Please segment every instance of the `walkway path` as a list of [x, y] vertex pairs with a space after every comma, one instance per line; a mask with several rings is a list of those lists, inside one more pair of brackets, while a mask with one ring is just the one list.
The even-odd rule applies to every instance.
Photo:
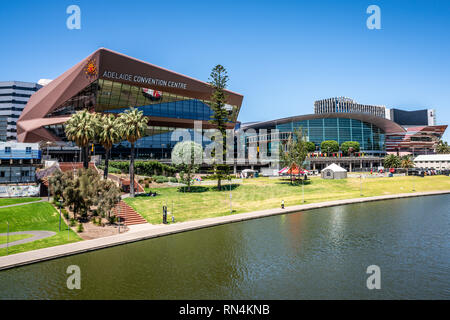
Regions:
[[285, 209], [278, 208], [246, 213], [236, 214], [199, 220], [177, 223], [166, 225], [155, 225], [147, 224], [131, 226], [129, 232], [112, 236], [78, 242], [46, 248], [0, 257], [0, 270], [57, 258], [91, 251], [138, 241], [182, 232], [230, 223], [254, 219], [276, 215], [291, 213], [320, 208], [350, 204], [393, 199], [446, 194], [450, 194], [450, 190], [409, 193], [339, 200], [286, 207]]
[[[48, 231], [22, 231], [18, 232], [10, 232], [9, 235], [30, 234], [34, 235], [31, 237], [15, 241], [8, 243], [8, 247], [9, 247], [26, 243], [50, 237], [56, 234], [56, 232]], [[0, 244], [0, 248], [6, 248], [7, 244], [6, 243], [4, 244]], [[1, 233], [0, 236], [7, 236], [7, 233]]]
[[0, 209], [3, 208], [13, 207], [18, 206], [30, 204], [42, 202], [47, 202], [47, 200], [37, 200], [35, 201], [22, 203], [12, 204], [8, 205], [0, 206]]

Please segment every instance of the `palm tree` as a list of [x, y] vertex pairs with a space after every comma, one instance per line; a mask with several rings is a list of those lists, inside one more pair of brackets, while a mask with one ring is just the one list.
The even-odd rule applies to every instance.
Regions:
[[131, 144], [130, 171], [130, 196], [134, 197], [135, 193], [134, 186], [134, 170], [135, 144], [137, 140], [143, 137], [147, 128], [147, 118], [143, 116], [143, 112], [132, 107], [120, 115], [117, 121], [119, 122], [121, 135]]
[[413, 168], [415, 165], [414, 163], [409, 156], [405, 156], [403, 157], [402, 157], [400, 166], [405, 169], [406, 169], [406, 173], [408, 174], [408, 170], [409, 168]]
[[384, 159], [384, 166], [388, 168], [396, 168], [400, 167], [401, 163], [401, 162], [399, 157], [393, 154], [388, 154]]
[[441, 140], [440, 139], [436, 148], [436, 152], [439, 154], [446, 154], [450, 153], [450, 147], [446, 141]]
[[72, 115], [70, 119], [66, 122], [65, 127], [65, 132], [68, 139], [75, 142], [82, 149], [83, 155], [83, 165], [86, 170], [88, 168], [88, 164], [89, 144], [95, 140], [96, 130], [97, 116], [93, 113], [86, 110], [82, 110]]
[[107, 115], [105, 114], [99, 119], [98, 123], [97, 134], [98, 142], [104, 147], [105, 151], [105, 158], [104, 179], [107, 179], [108, 174], [110, 151], [113, 145], [121, 140], [120, 127], [116, 117], [111, 114]]

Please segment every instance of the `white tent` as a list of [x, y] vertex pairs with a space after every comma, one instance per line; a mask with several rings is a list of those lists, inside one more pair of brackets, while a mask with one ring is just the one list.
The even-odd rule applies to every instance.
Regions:
[[246, 169], [242, 170], [240, 176], [242, 177], [240, 178], [245, 178], [254, 177], [257, 172], [256, 170], [249, 169]]
[[347, 170], [341, 167], [334, 163], [332, 163], [332, 164], [328, 166], [321, 171], [321, 177], [324, 179], [343, 179], [347, 178]]

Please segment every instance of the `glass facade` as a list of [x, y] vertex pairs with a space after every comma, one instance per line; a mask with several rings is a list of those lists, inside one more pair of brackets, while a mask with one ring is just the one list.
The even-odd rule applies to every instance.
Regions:
[[[144, 116], [208, 121], [212, 119], [213, 112], [209, 105], [209, 101], [190, 98], [163, 91], [154, 90], [103, 79], [99, 79], [47, 115], [47, 117], [52, 117], [72, 114], [82, 109], [103, 113], [121, 113], [132, 106], [143, 112]], [[176, 127], [154, 126], [150, 125], [144, 138], [137, 141], [136, 146], [137, 157], [148, 158], [170, 158], [170, 151], [178, 141], [172, 141], [171, 136]], [[114, 146], [112, 150], [112, 158], [123, 158], [129, 155], [129, 144], [126, 140]], [[45, 128], [66, 142], [63, 125], [50, 125]], [[235, 121], [239, 108], [235, 106], [228, 106], [230, 121]], [[202, 145], [210, 144], [210, 140], [203, 138]], [[191, 135], [193, 140], [193, 129], [188, 129]], [[100, 154], [103, 150], [99, 146]]]
[[361, 150], [366, 151], [385, 151], [385, 133], [378, 127], [370, 123], [354, 119], [340, 118], [324, 118], [320, 119], [313, 119], [287, 123], [276, 125], [276, 128], [281, 132], [292, 132], [297, 129], [302, 128], [303, 131], [308, 140], [315, 143], [318, 149], [322, 141], [329, 140], [335, 140], [340, 144], [347, 141], [356, 141], [360, 143]]

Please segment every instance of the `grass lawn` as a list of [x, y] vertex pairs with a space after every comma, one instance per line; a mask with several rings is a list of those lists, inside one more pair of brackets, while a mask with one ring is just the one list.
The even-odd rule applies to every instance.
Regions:
[[[32, 237], [34, 236], [31, 234], [17, 234], [15, 235], [9, 235], [8, 242], [10, 243], [14, 241], [20, 240]], [[7, 236], [0, 236], [0, 244], [6, 244], [7, 238]]]
[[0, 206], [4, 206], [9, 205], [21, 203], [31, 202], [41, 200], [41, 198], [32, 197], [34, 198], [28, 197], [30, 198], [0, 198]]
[[[153, 224], [159, 224], [162, 220], [162, 205], [167, 203], [168, 211], [172, 211], [172, 201], [174, 208], [174, 215], [177, 222], [194, 220], [225, 215], [230, 213], [230, 193], [227, 185], [226, 191], [216, 192], [213, 187], [193, 187], [198, 192], [186, 193], [179, 192], [177, 187], [153, 188], [159, 195], [155, 197], [144, 197], [128, 198], [124, 200], [144, 217], [147, 221]], [[279, 207], [283, 199], [286, 206], [302, 204], [302, 185], [291, 185], [287, 180], [263, 178], [243, 180], [241, 185], [233, 186], [232, 195], [232, 201], [233, 213], [241, 213]], [[412, 192], [414, 182], [415, 192], [441, 190], [450, 190], [450, 178], [446, 176], [428, 176], [423, 178], [410, 176], [410, 177], [374, 178], [362, 178], [362, 189], [363, 197]], [[312, 203], [333, 200], [355, 198], [360, 197], [360, 178], [351, 178], [340, 180], [325, 180], [318, 177], [312, 177], [304, 187], [304, 193], [305, 203]], [[168, 220], [172, 219], [168, 215]]]
[[[9, 223], [9, 232], [40, 230], [53, 231], [58, 233], [54, 236], [28, 243], [10, 247], [9, 254], [17, 253], [27, 251], [64, 244], [66, 243], [79, 241], [82, 239], [70, 229], [68, 241], [67, 226], [62, 219], [61, 233], [58, 231], [59, 223], [59, 214], [53, 206], [46, 202], [40, 202], [38, 203], [6, 208], [0, 208], [0, 233], [7, 233], [7, 220]], [[6, 255], [6, 248], [0, 248], [0, 256]]]

